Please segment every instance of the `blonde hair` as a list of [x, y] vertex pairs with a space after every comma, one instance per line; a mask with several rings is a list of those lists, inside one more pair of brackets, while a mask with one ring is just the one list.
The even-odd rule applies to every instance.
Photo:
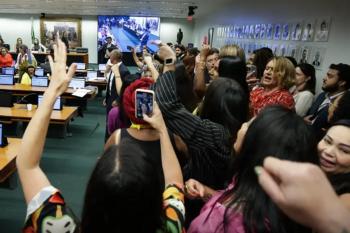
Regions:
[[115, 49], [111, 51], [110, 54], [110, 58], [112, 58], [112, 57], [119, 61], [121, 61], [122, 57], [122, 53], [119, 49]]
[[288, 59], [284, 57], [275, 57], [270, 61], [274, 61], [274, 71], [273, 71], [276, 75], [278, 79], [279, 86], [285, 89], [289, 89], [291, 87], [295, 84], [295, 68], [292, 62]]
[[237, 45], [233, 44], [229, 45], [226, 45], [220, 48], [219, 57], [221, 58], [229, 56], [236, 56], [240, 57], [243, 61], [247, 60], [245, 58], [245, 53], [243, 49]]

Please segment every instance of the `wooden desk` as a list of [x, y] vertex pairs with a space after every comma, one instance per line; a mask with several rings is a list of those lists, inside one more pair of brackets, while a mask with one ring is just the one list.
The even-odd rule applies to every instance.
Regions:
[[97, 86], [97, 87], [101, 87], [105, 89], [107, 84], [107, 83], [106, 79], [90, 79], [92, 80], [87, 80], [86, 83], [86, 85]]
[[[35, 87], [30, 85], [26, 85], [17, 83], [14, 85], [0, 85], [0, 91], [5, 91], [12, 92], [14, 96], [15, 95], [23, 96], [26, 95], [33, 93], [42, 94], [46, 91], [47, 87]], [[68, 88], [62, 95], [63, 98], [79, 98], [71, 95], [73, 94], [75, 90], [71, 88]], [[84, 99], [93, 99], [95, 96], [97, 94], [92, 91], [90, 91], [85, 97], [84, 95]]]
[[16, 171], [16, 164], [15, 160], [20, 148], [21, 143], [21, 139], [13, 138], [8, 138], [8, 144], [5, 148], [0, 148], [0, 182], [4, 182], [8, 177]]
[[[30, 121], [36, 111], [37, 106], [33, 105], [32, 111], [28, 111], [26, 105], [24, 104], [15, 104], [14, 107], [0, 107], [0, 117], [4, 120], [8, 122], [9, 121]], [[77, 107], [70, 107], [64, 106], [62, 110], [61, 111], [55, 110], [53, 110], [50, 119], [50, 124], [60, 124], [67, 125], [71, 119], [77, 115]]]

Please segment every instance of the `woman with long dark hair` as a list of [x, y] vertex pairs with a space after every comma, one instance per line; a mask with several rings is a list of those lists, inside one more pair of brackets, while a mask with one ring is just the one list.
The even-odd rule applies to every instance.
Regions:
[[[304, 232], [300, 226], [289, 219], [283, 214], [263, 190], [259, 184], [254, 169], [257, 166], [261, 166], [265, 158], [270, 155], [283, 159], [294, 161], [317, 163], [317, 158], [316, 141], [311, 131], [299, 116], [292, 111], [280, 106], [273, 106], [264, 109], [250, 125], [243, 139], [238, 137], [237, 140], [242, 140], [242, 144], [235, 158], [232, 169], [232, 182], [225, 191], [215, 194], [205, 205], [202, 209], [201, 214], [193, 221], [189, 230], [190, 233], [221, 232], [253, 232], [257, 233], [264, 232]], [[203, 196], [208, 197], [205, 193]]]

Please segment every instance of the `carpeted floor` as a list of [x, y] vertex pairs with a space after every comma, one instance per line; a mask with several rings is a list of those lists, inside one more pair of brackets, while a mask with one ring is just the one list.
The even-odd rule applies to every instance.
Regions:
[[[41, 164], [42, 169], [44, 170], [53, 185], [61, 190], [67, 203], [79, 218], [80, 217], [86, 184], [96, 160], [103, 148], [105, 127], [105, 109], [102, 105], [102, 98], [100, 97], [88, 102], [88, 108], [84, 113], [84, 118], [79, 117], [74, 119], [70, 126], [71, 137], [67, 137], [63, 139], [51, 138], [47, 139]], [[0, 233], [14, 233], [20, 232], [24, 221], [26, 209], [24, 197], [17, 177], [18, 185], [13, 189], [0, 188]]]

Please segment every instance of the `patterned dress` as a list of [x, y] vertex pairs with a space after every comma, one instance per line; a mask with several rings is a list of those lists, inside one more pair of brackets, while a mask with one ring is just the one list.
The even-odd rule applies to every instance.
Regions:
[[268, 106], [275, 105], [282, 105], [290, 109], [294, 109], [295, 105], [293, 97], [288, 91], [283, 89], [277, 90], [270, 92], [265, 91], [264, 88], [260, 87], [253, 90], [250, 94], [250, 98], [251, 108], [253, 112], [254, 117], [255, 116], [263, 109]]
[[[66, 205], [62, 195], [56, 188], [50, 186], [42, 189], [28, 204], [25, 224], [22, 233], [29, 233], [45, 232], [55, 233], [73, 233], [77, 230], [78, 222], [75, 216]], [[183, 185], [175, 184], [168, 185], [163, 193], [163, 209], [165, 213], [165, 218], [163, 230], [159, 230], [155, 233], [184, 233], [185, 231], [184, 226], [185, 214]]]

